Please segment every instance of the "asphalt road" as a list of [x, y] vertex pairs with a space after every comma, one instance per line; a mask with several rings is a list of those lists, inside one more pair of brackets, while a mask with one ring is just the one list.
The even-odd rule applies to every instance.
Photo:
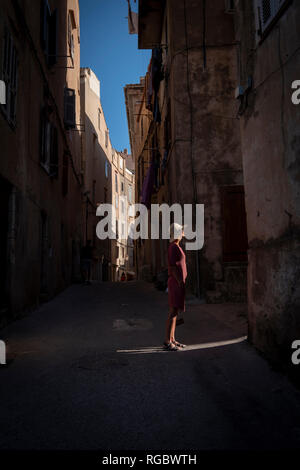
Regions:
[[184, 325], [178, 327], [178, 338], [189, 346], [181, 352], [163, 352], [162, 345], [167, 308], [167, 296], [146, 283], [133, 282], [115, 284], [107, 283], [88, 286], [75, 285], [29, 315], [1, 331], [0, 336], [7, 344], [8, 366], [0, 366], [0, 449], [56, 449], [165, 450], [192, 449], [196, 450], [229, 449], [300, 449], [300, 394], [285, 377], [270, 368], [269, 364], [244, 339], [247, 329], [244, 305], [201, 305], [191, 302], [187, 306]]

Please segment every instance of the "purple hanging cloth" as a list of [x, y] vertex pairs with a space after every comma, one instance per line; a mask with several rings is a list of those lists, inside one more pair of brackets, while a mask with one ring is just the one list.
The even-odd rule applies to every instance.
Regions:
[[151, 203], [151, 198], [153, 191], [154, 182], [155, 176], [155, 164], [153, 159], [149, 167], [145, 178], [143, 184], [141, 194], [141, 203], [144, 204], [149, 210]]

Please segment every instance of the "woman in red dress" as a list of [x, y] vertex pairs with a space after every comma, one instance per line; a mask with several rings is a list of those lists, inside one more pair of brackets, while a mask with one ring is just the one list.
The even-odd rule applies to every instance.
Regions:
[[170, 244], [168, 250], [168, 294], [169, 312], [166, 324], [166, 336], [164, 344], [168, 350], [175, 351], [186, 346], [175, 340], [175, 332], [177, 316], [180, 311], [185, 311], [185, 283], [187, 275], [186, 260], [184, 252], [179, 244], [184, 234], [182, 226], [176, 223], [173, 223], [170, 228], [171, 235]]

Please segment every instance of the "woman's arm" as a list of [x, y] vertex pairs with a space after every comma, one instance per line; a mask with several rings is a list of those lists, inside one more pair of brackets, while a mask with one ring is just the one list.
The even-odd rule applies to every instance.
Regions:
[[172, 274], [172, 275], [176, 280], [179, 286], [180, 286], [184, 283], [183, 282], [180, 278], [178, 271], [177, 266], [169, 266], [170, 271]]

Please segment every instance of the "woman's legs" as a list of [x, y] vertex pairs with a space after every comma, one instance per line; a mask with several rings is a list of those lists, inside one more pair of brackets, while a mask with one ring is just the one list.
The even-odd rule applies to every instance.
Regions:
[[171, 307], [167, 318], [166, 325], [166, 335], [165, 342], [168, 344], [172, 342], [172, 338], [174, 338], [175, 334], [176, 322], [178, 311], [178, 309], [174, 307]]

